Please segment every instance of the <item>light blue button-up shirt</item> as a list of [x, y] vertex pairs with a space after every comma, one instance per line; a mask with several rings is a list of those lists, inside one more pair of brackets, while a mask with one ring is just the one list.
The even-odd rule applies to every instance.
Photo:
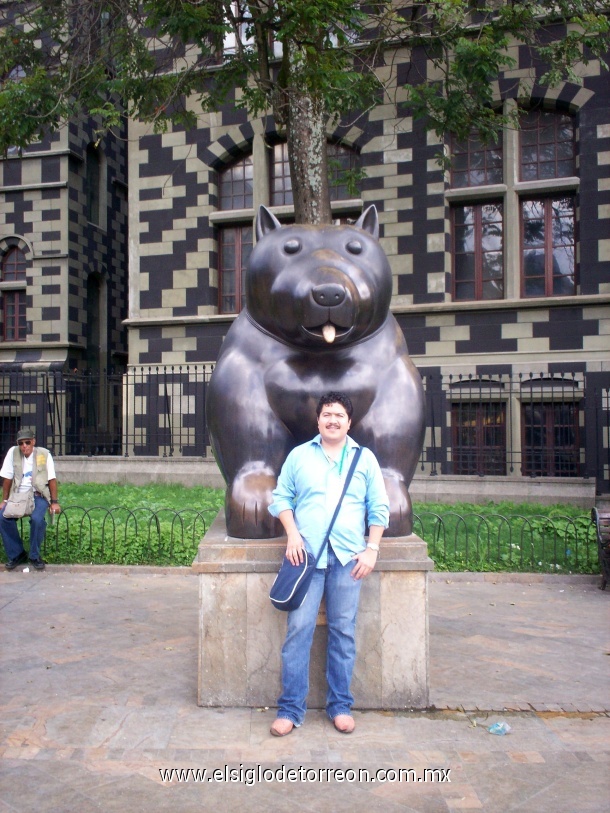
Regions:
[[[321, 444], [321, 436], [317, 435], [314, 439], [297, 447], [290, 452], [282, 468], [269, 510], [276, 518], [283, 510], [293, 510], [297, 527], [310, 552], [317, 555], [323, 543], [331, 520], [342, 491], [347, 473], [358, 445], [348, 435], [346, 439], [347, 449], [343, 460], [334, 461], [327, 456]], [[380, 467], [373, 453], [364, 447], [332, 529], [330, 541], [337, 558], [345, 565], [366, 547], [365, 537], [366, 529], [372, 525], [387, 527], [389, 519], [389, 504]], [[327, 554], [324, 550], [317, 567], [326, 567]]]

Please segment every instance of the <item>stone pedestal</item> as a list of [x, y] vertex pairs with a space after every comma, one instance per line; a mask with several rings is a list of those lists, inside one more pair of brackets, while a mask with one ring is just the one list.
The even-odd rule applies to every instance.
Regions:
[[[285, 539], [245, 540], [228, 537], [222, 511], [200, 544], [193, 568], [199, 577], [199, 640], [198, 705], [208, 707], [256, 707], [275, 706], [280, 692], [280, 653], [286, 629], [286, 614], [273, 608], [268, 598], [269, 589], [278, 570], [285, 550]], [[399, 710], [428, 707], [428, 646], [427, 575], [434, 565], [427, 555], [427, 545], [416, 535], [383, 539], [381, 553], [374, 571], [363, 581], [357, 626], [357, 657], [352, 685], [356, 709], [386, 709]], [[322, 605], [312, 648], [308, 707], [324, 708], [326, 691], [325, 670], [326, 620]]]

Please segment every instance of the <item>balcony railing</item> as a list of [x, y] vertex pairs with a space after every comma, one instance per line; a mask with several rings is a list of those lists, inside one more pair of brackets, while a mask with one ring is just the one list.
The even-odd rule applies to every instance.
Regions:
[[[507, 475], [596, 478], [599, 493], [610, 492], [610, 374], [554, 373], [455, 375], [423, 374], [426, 409], [426, 435], [419, 470], [430, 475]], [[49, 448], [55, 455], [185, 457], [206, 457], [210, 451], [205, 416], [206, 393], [213, 367], [212, 363], [175, 366], [135, 366], [123, 372], [0, 371], [0, 439], [3, 449], [9, 449], [20, 426], [34, 426], [38, 443]]]

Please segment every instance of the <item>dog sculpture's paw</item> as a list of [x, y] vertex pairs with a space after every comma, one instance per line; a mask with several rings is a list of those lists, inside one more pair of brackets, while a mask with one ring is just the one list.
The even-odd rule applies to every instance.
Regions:
[[227, 532], [229, 536], [257, 539], [270, 538], [283, 535], [283, 529], [280, 522], [269, 513], [268, 508], [272, 501], [272, 492], [276, 484], [276, 476], [270, 468], [262, 463], [253, 462], [245, 466], [235, 479], [227, 491], [226, 504]]

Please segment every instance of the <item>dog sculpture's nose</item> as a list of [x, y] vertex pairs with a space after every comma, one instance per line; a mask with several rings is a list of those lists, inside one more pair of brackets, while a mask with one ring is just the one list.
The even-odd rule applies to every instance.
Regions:
[[335, 283], [329, 283], [317, 286], [313, 288], [312, 293], [314, 301], [320, 306], [329, 307], [340, 305], [345, 298], [345, 290], [343, 286]]

